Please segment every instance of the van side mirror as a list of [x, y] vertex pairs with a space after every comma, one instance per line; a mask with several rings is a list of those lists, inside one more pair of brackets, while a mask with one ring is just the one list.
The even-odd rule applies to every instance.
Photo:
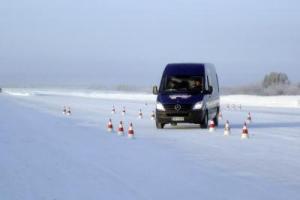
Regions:
[[154, 95], [157, 95], [158, 93], [158, 87], [157, 86], [153, 86], [153, 91], [152, 91]]
[[213, 90], [213, 87], [212, 86], [208, 86], [208, 90], [205, 92], [208, 94], [212, 94]]

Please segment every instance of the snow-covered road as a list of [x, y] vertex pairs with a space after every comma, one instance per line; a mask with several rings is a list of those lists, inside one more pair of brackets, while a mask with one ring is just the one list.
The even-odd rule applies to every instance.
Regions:
[[[300, 199], [300, 109], [294, 108], [242, 107], [242, 110], [223, 110], [223, 120], [216, 132], [212, 133], [192, 125], [182, 125], [178, 127], [167, 126], [164, 130], [157, 130], [150, 118], [151, 111], [155, 108], [151, 98], [143, 98], [137, 94], [137, 101], [132, 98], [122, 98], [122, 93], [116, 98], [89, 98], [71, 95], [14, 95], [1, 94], [0, 102], [0, 199], [8, 200], [55, 199], [123, 199], [221, 199]], [[106, 127], [109, 117], [113, 121], [115, 128], [122, 119], [127, 130], [128, 123], [133, 122], [137, 139], [133, 140], [107, 132]], [[249, 110], [252, 114], [253, 122], [249, 127], [250, 140], [240, 140], [242, 125]], [[232, 126], [232, 134], [228, 137], [223, 136], [224, 119], [229, 119]], [[68, 117], [62, 114], [63, 105], [71, 106], [73, 115]], [[124, 105], [128, 113], [123, 117], [120, 112]], [[138, 119], [139, 108], [143, 110], [144, 118]], [[115, 105], [117, 114], [111, 115], [112, 105]]]

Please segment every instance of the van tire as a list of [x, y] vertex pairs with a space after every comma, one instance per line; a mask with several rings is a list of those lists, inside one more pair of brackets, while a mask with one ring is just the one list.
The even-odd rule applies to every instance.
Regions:
[[216, 116], [217, 117], [213, 118], [214, 123], [217, 128], [219, 124], [219, 122], [218, 117]]
[[219, 112], [219, 108], [218, 106], [217, 111], [215, 118], [213, 118], [213, 120], [215, 124], [216, 128], [219, 124], [219, 119], [218, 121]]
[[200, 125], [201, 128], [208, 128], [208, 113], [206, 110], [204, 118], [201, 124]]
[[159, 129], [163, 129], [165, 124], [161, 123], [156, 121], [156, 128]]

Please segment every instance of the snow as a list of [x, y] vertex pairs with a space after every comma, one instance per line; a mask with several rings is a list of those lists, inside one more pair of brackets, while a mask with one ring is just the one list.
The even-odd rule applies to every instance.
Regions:
[[[0, 96], [0, 187], [1, 199], [20, 199], [24, 200], [39, 199], [123, 199], [231, 199], [300, 199], [300, 108], [295, 104], [291, 109], [285, 106], [287, 102], [297, 101], [298, 97], [270, 97], [275, 103], [270, 107], [257, 96], [228, 96], [222, 97], [222, 104], [243, 104], [242, 109], [222, 109], [223, 119], [215, 132], [210, 133], [193, 125], [184, 124], [177, 127], [168, 126], [162, 130], [157, 130], [151, 118], [151, 113], [154, 108], [155, 97], [149, 94], [118, 93], [114, 92], [79, 91], [80, 95], [69, 95], [75, 91], [37, 90], [6, 90]], [[131, 140], [124, 136], [118, 136], [116, 132], [108, 134], [106, 126], [110, 117], [116, 130], [120, 120], [123, 120], [126, 132], [131, 121], [135, 131], [135, 140]], [[254, 120], [249, 126], [250, 140], [240, 140], [243, 123], [250, 111]], [[223, 127], [227, 118], [231, 125], [231, 136], [223, 136]], [[71, 107], [73, 115], [69, 116], [62, 115], [63, 105]], [[121, 116], [122, 106], [126, 107], [126, 116]], [[139, 108], [143, 111], [143, 119], [138, 118]], [[111, 114], [112, 104], [116, 109], [116, 114]]]
[[226, 95], [228, 96], [223, 96], [222, 95], [221, 100], [223, 104], [233, 104], [238, 105], [240, 104], [245, 106], [249, 106], [270, 107], [274, 107], [295, 108], [300, 108], [300, 96], [265, 96], [245, 95]]
[[5, 88], [7, 89], [3, 89], [3, 92], [10, 95], [17, 96], [66, 96], [77, 97], [94, 98], [103, 99], [124, 100], [145, 101], [154, 101], [155, 97], [154, 96], [150, 94], [140, 93], [109, 91], [101, 91], [85, 89], [78, 90], [70, 89], [35, 89], [29, 88], [25, 89], [15, 88]]
[[[4, 88], [3, 93], [15, 96], [52, 96], [76, 97], [93, 98], [97, 99], [118, 100], [142, 101], [151, 102], [155, 102], [156, 96], [146, 93], [121, 92], [117, 91], [104, 91], [84, 89], [79, 90], [71, 89], [40, 89], [26, 88], [28, 89], [20, 88]], [[224, 105], [236, 106], [243, 105], [241, 106], [266, 107], [270, 107], [293, 108], [300, 108], [300, 96], [266, 96], [244, 95], [226, 95], [221, 97], [221, 103]]]

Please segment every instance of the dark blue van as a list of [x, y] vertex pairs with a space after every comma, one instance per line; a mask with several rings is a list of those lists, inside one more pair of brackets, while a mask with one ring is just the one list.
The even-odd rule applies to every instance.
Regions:
[[160, 129], [164, 128], [165, 124], [177, 125], [177, 123], [189, 123], [200, 124], [200, 127], [204, 128], [208, 128], [208, 122], [210, 119], [214, 120], [216, 127], [218, 124], [218, 115], [220, 108], [219, 86], [217, 74], [214, 65], [207, 63], [195, 63], [191, 64], [187, 63], [177, 63], [175, 64], [169, 64], [166, 66], [162, 76], [159, 89], [156, 85], [153, 88], [153, 94], [157, 94], [156, 111], [156, 127]]

